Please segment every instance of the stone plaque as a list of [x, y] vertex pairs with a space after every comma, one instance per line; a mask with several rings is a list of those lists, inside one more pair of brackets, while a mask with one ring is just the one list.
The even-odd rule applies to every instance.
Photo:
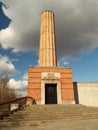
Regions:
[[45, 79], [60, 79], [60, 73], [48, 72], [43, 72], [42, 74], [42, 78]]

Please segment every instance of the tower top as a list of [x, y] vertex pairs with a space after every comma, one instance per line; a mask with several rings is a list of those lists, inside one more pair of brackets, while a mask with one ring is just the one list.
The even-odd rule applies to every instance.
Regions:
[[54, 14], [54, 12], [50, 10], [43, 10], [41, 14], [43, 14], [45, 12], [49, 12], [53, 14]]

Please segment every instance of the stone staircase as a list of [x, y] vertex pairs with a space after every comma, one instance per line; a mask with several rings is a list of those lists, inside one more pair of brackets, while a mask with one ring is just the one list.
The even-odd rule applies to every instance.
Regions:
[[57, 121], [74, 120], [83, 120], [98, 119], [98, 108], [84, 106], [82, 105], [32, 105], [30, 106], [29, 106], [19, 111], [12, 114], [8, 117], [6, 117], [2, 120], [0, 120], [0, 130], [9, 130], [13, 127], [18, 127], [18, 128], [22, 126], [35, 126], [43, 123], [52, 122], [50, 123]]

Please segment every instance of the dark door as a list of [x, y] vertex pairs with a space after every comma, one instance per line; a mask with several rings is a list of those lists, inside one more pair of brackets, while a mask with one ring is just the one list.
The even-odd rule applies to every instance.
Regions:
[[45, 104], [57, 104], [57, 84], [45, 84]]

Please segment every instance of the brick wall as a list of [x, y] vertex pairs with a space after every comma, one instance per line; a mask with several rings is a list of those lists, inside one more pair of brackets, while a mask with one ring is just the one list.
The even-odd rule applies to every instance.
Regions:
[[61, 100], [74, 100], [74, 92], [73, 83], [72, 74], [72, 70], [71, 68], [55, 67], [48, 67], [50, 68], [46, 67], [47, 68], [43, 67], [29, 67], [28, 70], [28, 96], [30, 96], [34, 98], [36, 99], [34, 100], [41, 100], [41, 81], [44, 79], [41, 79], [41, 76], [42, 72], [51, 72], [60, 73], [60, 80], [59, 78], [61, 85]]

